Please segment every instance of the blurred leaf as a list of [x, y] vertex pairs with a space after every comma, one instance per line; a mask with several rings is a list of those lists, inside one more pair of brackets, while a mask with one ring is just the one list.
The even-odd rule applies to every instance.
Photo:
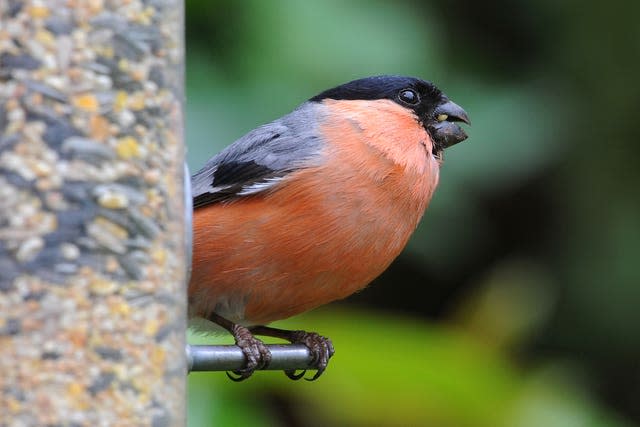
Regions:
[[199, 373], [188, 375], [188, 426], [197, 427], [244, 426], [253, 426], [257, 427], [274, 425], [273, 417], [268, 412], [258, 401], [248, 402], [246, 391], [239, 388], [234, 389], [216, 384], [222, 375], [228, 381], [223, 373]]
[[468, 130], [470, 139], [447, 150], [441, 178], [449, 185], [460, 185], [475, 190], [498, 192], [504, 187], [516, 186], [532, 173], [549, 164], [567, 147], [561, 138], [565, 130], [560, 127], [565, 122], [567, 105], [550, 91], [532, 83], [525, 83], [518, 87], [472, 86], [465, 88], [462, 84], [455, 86], [466, 95], [457, 102], [464, 105], [472, 120], [472, 125]]
[[506, 352], [514, 353], [519, 346], [530, 341], [533, 335], [540, 332], [543, 326], [548, 322], [557, 299], [548, 272], [531, 260], [525, 259], [508, 259], [502, 261], [494, 267], [466, 297], [457, 308], [454, 317], [455, 323], [468, 330], [470, 334], [488, 342], [493, 347], [499, 348]]
[[557, 363], [531, 370], [529, 376], [524, 382], [513, 411], [512, 416], [507, 425], [511, 427], [536, 427], [540, 426], [551, 427], [631, 427], [631, 425], [613, 414], [597, 408], [591, 397], [585, 393], [585, 384], [581, 384], [570, 375], [571, 368]]
[[363, 1], [341, 2], [337, 0], [318, 2], [296, 2], [277, 0], [268, 2], [254, 0], [247, 2], [248, 11], [246, 25], [253, 30], [248, 33], [247, 50], [240, 58], [243, 63], [242, 69], [252, 71], [251, 75], [260, 75], [272, 81], [284, 78], [286, 81], [321, 82], [324, 89], [332, 85], [326, 82], [337, 84], [353, 78], [377, 74], [412, 74], [435, 63], [435, 54], [438, 46], [432, 40], [433, 29], [437, 28], [435, 21], [425, 26], [425, 20], [429, 20], [429, 16], [418, 16], [404, 4], [396, 3]]

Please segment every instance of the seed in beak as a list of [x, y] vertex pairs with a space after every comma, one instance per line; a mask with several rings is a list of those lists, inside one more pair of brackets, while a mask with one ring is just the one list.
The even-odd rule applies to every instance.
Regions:
[[437, 121], [440, 122], [442, 122], [448, 119], [448, 115], [446, 114], [439, 114], [437, 117]]

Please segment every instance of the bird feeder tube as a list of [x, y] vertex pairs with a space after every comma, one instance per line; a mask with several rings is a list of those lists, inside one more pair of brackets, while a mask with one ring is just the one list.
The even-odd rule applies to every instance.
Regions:
[[186, 319], [186, 282], [183, 120], [183, 2], [179, 0], [148, 1], [136, 0], [84, 1], [49, 0], [2, 1], [0, 10], [0, 426], [109, 425], [181, 426], [185, 424], [186, 375], [185, 341]]

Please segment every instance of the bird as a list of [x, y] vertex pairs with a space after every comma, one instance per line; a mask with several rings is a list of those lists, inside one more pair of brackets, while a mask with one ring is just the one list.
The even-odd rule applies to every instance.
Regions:
[[[271, 322], [289, 317], [346, 297], [362, 289], [383, 272], [401, 252], [420, 221], [438, 184], [444, 149], [468, 138], [460, 123], [470, 124], [469, 115], [430, 81], [398, 75], [380, 75], [353, 80], [315, 95], [287, 114], [246, 134], [214, 156], [192, 177], [193, 221], [192, 271], [188, 289], [189, 318], [205, 319], [230, 332], [243, 352], [246, 362], [243, 368], [226, 375], [239, 382], [268, 365], [271, 357], [267, 346], [255, 336], [271, 336], [306, 345], [310, 350], [316, 373], [310, 380], [315, 380], [324, 372], [335, 350], [331, 340], [314, 332], [282, 330], [266, 326]], [[301, 378], [306, 372], [284, 371], [293, 380]]]

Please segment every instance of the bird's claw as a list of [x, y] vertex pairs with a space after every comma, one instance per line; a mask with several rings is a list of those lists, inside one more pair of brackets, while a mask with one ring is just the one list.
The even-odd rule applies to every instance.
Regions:
[[293, 370], [285, 370], [284, 372], [286, 376], [292, 380], [296, 381], [300, 379], [305, 375], [307, 371], [303, 369], [300, 373], [296, 374], [296, 369], [291, 369]]
[[[329, 360], [335, 352], [333, 345], [330, 339], [314, 332], [298, 331], [291, 331], [290, 340], [292, 344], [303, 344], [309, 348], [312, 358], [310, 364], [317, 369], [313, 377], [309, 378], [304, 378], [308, 381], [313, 381], [319, 378], [325, 370], [328, 364]], [[289, 370], [284, 372], [291, 380], [299, 380], [305, 375], [306, 370], [297, 375], [294, 371]]]
[[250, 377], [254, 371], [266, 368], [269, 364], [271, 360], [271, 354], [269, 350], [263, 342], [255, 337], [246, 327], [235, 324], [232, 331], [237, 346], [241, 348], [246, 360], [246, 364], [244, 368], [233, 371], [234, 376], [227, 371], [227, 376], [232, 380], [238, 382], [242, 381]]

